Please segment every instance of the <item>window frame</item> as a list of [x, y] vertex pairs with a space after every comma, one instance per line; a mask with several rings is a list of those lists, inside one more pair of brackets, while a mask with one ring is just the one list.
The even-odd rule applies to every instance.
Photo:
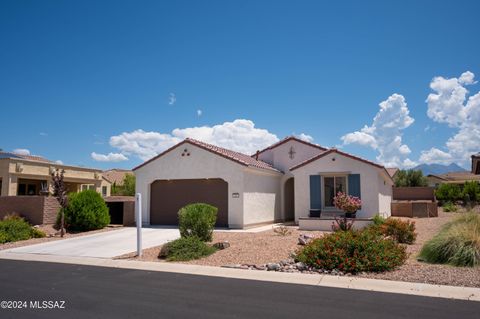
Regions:
[[325, 178], [332, 178], [333, 176], [334, 181], [333, 188], [336, 189], [336, 178], [340, 178], [340, 177], [345, 179], [345, 193], [348, 194], [348, 175], [350, 174], [323, 174], [321, 180], [322, 203], [322, 209], [327, 210], [338, 210], [334, 205], [332, 206], [328, 206], [326, 205], [327, 197], [325, 194]]

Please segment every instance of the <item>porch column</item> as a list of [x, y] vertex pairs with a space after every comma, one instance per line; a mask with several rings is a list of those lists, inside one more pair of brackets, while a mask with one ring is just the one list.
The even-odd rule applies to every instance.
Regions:
[[[6, 196], [15, 196], [17, 195], [18, 185], [18, 177], [14, 175], [10, 175], [8, 179], [7, 177], [7, 186]], [[2, 188], [4, 187], [2, 181]]]

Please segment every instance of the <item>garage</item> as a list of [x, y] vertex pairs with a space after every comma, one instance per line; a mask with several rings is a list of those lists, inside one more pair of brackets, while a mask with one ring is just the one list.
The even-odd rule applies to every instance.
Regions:
[[228, 227], [228, 183], [222, 179], [216, 178], [208, 179], [187, 179], [165, 180], [156, 180], [151, 184], [150, 197], [150, 223], [160, 225], [178, 225], [178, 218], [177, 214], [180, 208], [191, 203], [206, 203], [218, 208], [216, 227]]

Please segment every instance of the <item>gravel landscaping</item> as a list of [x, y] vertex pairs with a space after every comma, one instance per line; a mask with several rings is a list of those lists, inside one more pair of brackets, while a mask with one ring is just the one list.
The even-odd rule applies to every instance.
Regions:
[[[303, 265], [295, 264], [291, 258], [291, 254], [301, 247], [298, 243], [298, 237], [302, 234], [307, 234], [317, 237], [322, 236], [323, 232], [313, 232], [299, 231], [297, 227], [291, 226], [289, 235], [285, 236], [278, 235], [271, 230], [258, 233], [236, 232], [214, 232], [213, 243], [227, 241], [231, 244], [229, 248], [221, 250], [203, 259], [184, 262], [190, 264], [229, 267], [245, 269], [266, 270], [272, 270], [288, 272], [297, 272], [314, 273], [319, 271], [307, 268]], [[360, 273], [355, 276], [379, 279], [426, 283], [461, 286], [480, 287], [480, 267], [472, 268], [463, 268], [444, 265], [435, 265], [423, 263], [416, 260], [416, 256], [424, 243], [435, 235], [443, 225], [453, 219], [459, 213], [444, 213], [439, 208], [439, 218], [420, 218], [410, 219], [415, 221], [418, 236], [415, 244], [408, 246], [407, 251], [409, 255], [407, 262], [396, 270], [383, 273]], [[164, 262], [158, 259], [159, 247], [155, 247], [144, 250], [144, 254], [140, 260]], [[137, 259], [133, 253], [118, 258]], [[320, 273], [331, 273], [337, 275], [345, 275], [337, 271], [330, 272], [320, 271]]]
[[108, 226], [102, 229], [84, 232], [66, 233], [62, 239], [60, 236], [59, 231], [53, 228], [53, 225], [40, 225], [35, 227], [41, 230], [47, 234], [47, 236], [43, 238], [34, 238], [26, 240], [4, 243], [6, 244], [0, 244], [0, 251], [2, 250], [20, 247], [26, 246], [43, 243], [45, 242], [54, 241], [71, 238], [82, 236], [89, 235], [102, 232], [110, 231], [123, 226]]

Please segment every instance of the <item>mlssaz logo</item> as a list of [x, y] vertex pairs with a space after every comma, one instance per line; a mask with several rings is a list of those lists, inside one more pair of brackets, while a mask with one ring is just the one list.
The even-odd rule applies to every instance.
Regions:
[[37, 300], [38, 301], [30, 301], [30, 308], [37, 309], [65, 309], [65, 301], [49, 301], [45, 300], [41, 301]]

